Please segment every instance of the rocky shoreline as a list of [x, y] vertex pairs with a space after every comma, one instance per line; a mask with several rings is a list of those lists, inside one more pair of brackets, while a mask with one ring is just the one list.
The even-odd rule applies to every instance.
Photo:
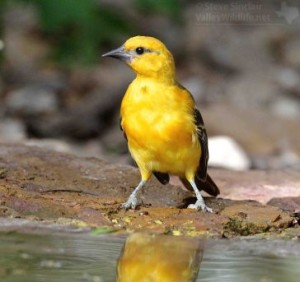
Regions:
[[[11, 230], [26, 231], [48, 228], [54, 232], [61, 230], [73, 230], [90, 231], [96, 229], [111, 232], [125, 233], [135, 231], [146, 231], [164, 234], [196, 236], [203, 236], [213, 238], [234, 238], [243, 236], [291, 238], [300, 238], [299, 218], [295, 217], [295, 212], [299, 211], [299, 204], [300, 194], [296, 195], [300, 182], [299, 172], [290, 173], [282, 171], [260, 171], [234, 172], [223, 170], [211, 170], [211, 174], [219, 184], [222, 192], [219, 198], [206, 198], [208, 205], [214, 209], [214, 215], [184, 208], [194, 199], [194, 195], [177, 185], [174, 179], [171, 184], [163, 186], [153, 178], [141, 195], [144, 204], [137, 210], [123, 211], [119, 205], [124, 202], [139, 179], [139, 173], [136, 168], [126, 165], [112, 164], [96, 158], [82, 158], [41, 148], [19, 144], [0, 144], [0, 230], [5, 231]], [[285, 197], [280, 187], [286, 190], [290, 197]], [[279, 197], [275, 197], [278, 190]]]

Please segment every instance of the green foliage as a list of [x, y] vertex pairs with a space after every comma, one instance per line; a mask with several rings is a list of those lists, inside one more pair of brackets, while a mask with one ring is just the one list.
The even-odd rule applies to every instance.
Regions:
[[126, 20], [122, 15], [101, 6], [95, 0], [16, 0], [14, 1], [34, 5], [37, 11], [40, 20], [41, 30], [45, 36], [53, 46], [53, 58], [60, 63], [64, 65], [82, 64], [93, 63], [99, 58], [100, 46], [105, 43], [110, 42], [122, 34], [129, 33], [130, 27]]
[[[138, 33], [138, 25], [135, 27], [130, 19], [126, 18], [126, 14], [120, 9], [116, 9], [112, 6], [107, 5], [103, 6], [100, 1], [92, 0], [1, 0], [0, 9], [6, 6], [4, 4], [14, 5], [19, 3], [31, 5], [36, 9], [40, 22], [40, 29], [42, 34], [53, 48], [52, 59], [65, 66], [70, 66], [76, 64], [83, 64], [94, 63], [99, 59], [101, 46], [106, 45], [119, 40], [120, 37], [124, 38], [129, 34]], [[135, 5], [138, 9], [147, 13], [159, 13], [174, 18], [178, 17], [180, 8], [179, 4], [179, 0], [166, 0], [162, 1], [152, 0], [132, 0]]]
[[138, 8], [145, 12], [149, 13], [160, 13], [169, 16], [175, 20], [179, 18], [181, 7], [179, 0], [166, 0], [162, 1], [152, 0], [134, 0], [135, 3]]

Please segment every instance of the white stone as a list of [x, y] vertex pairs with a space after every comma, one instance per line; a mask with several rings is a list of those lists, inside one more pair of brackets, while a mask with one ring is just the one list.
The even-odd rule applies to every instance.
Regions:
[[218, 167], [230, 169], [235, 170], [246, 170], [250, 168], [251, 164], [250, 160], [245, 152], [242, 148], [235, 140], [230, 137], [226, 136], [217, 136], [215, 137], [209, 138], [208, 146], [209, 148], [209, 160], [208, 165], [214, 167]]

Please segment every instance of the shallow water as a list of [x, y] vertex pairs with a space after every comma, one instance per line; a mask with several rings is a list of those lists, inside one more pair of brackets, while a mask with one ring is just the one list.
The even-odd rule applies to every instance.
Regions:
[[[7, 282], [26, 281], [30, 282], [39, 281], [81, 281], [104, 282], [115, 281], [117, 261], [122, 251], [126, 236], [106, 235], [72, 234], [58, 234], [54, 235], [40, 234], [25, 234], [13, 232], [1, 232], [0, 237], [0, 282]], [[197, 281], [259, 281], [263, 282], [276, 281], [299, 281], [300, 273], [300, 241], [266, 240], [238, 240], [234, 241], [222, 240], [201, 241], [200, 253], [203, 255]], [[191, 251], [195, 254], [195, 249], [182, 248], [183, 254]], [[170, 241], [167, 236], [163, 236], [164, 240]], [[173, 262], [173, 258], [170, 254], [170, 261]], [[146, 272], [141, 271], [141, 276]], [[179, 240], [191, 240], [182, 238]], [[158, 251], [164, 249], [160, 247]]]

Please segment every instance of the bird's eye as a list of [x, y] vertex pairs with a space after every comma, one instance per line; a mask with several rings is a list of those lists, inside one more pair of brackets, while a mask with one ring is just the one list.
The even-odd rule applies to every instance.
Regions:
[[135, 50], [138, 55], [140, 55], [144, 53], [145, 49], [142, 47], [137, 47]]

